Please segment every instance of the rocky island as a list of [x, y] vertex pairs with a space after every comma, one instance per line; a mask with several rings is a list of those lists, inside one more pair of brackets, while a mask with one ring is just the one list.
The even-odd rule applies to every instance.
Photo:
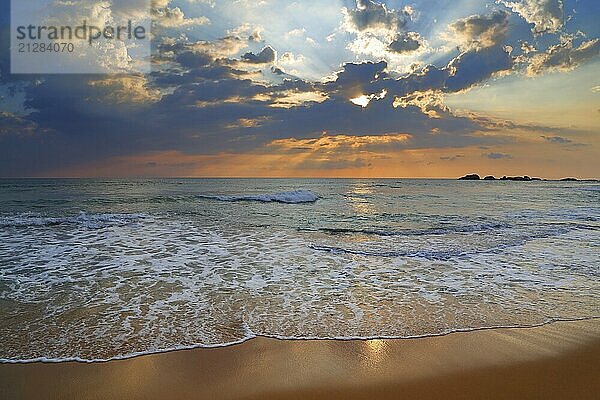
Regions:
[[497, 181], [495, 180], [504, 181], [521, 181], [525, 182], [532, 181], [549, 181], [572, 182], [599, 182], [600, 180], [594, 179], [579, 179], [571, 177], [554, 180], [543, 179], [538, 177], [530, 177], [526, 175], [522, 176], [504, 176], [500, 178], [497, 178], [491, 175], [486, 176], [482, 179], [479, 174], [468, 174], [457, 179], [462, 180], [474, 180]]

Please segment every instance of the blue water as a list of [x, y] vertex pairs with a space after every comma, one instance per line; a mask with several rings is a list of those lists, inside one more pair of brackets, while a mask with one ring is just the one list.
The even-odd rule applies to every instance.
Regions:
[[155, 180], [0, 180], [0, 359], [5, 361], [32, 360], [101, 360], [195, 346], [222, 346], [259, 335], [286, 338], [410, 337], [497, 326], [530, 326], [557, 319], [577, 319], [600, 315], [600, 184], [588, 182], [479, 182], [438, 180], [163, 179]]

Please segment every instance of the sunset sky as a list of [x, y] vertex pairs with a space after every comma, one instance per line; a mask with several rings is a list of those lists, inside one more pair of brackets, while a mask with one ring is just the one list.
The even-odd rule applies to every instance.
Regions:
[[[407, 1], [159, 0], [153, 1], [154, 29], [152, 73], [143, 75], [10, 75], [8, 0], [0, 0], [0, 176], [224, 176], [293, 177], [456, 177], [466, 173], [539, 176], [549, 178], [571, 176], [600, 178], [600, 2], [596, 0], [489, 0]], [[100, 7], [108, 20], [114, 7], [137, 6], [140, 0], [100, 1], [82, 0], [71, 3], [83, 13]]]

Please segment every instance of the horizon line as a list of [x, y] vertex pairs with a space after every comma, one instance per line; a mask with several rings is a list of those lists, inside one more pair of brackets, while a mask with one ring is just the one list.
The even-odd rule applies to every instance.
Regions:
[[[363, 176], [347, 176], [343, 177], [321, 176], [291, 176], [287, 177], [283, 176], [20, 176], [16, 177], [8, 176], [0, 176], [0, 179], [4, 180], [13, 179], [17, 180], [36, 179], [102, 179], [113, 180], [136, 179], [348, 179], [408, 179], [415, 180], [419, 179], [438, 180], [459, 180], [462, 176], [471, 175], [471, 173], [459, 176], [451, 177], [417, 177], [395, 176], [379, 176], [375, 177]], [[592, 177], [580, 177], [569, 175], [564, 176], [560, 178], [545, 178], [527, 175], [504, 175], [497, 177], [494, 175], [481, 175], [481, 181], [486, 176], [494, 176], [498, 180], [503, 177], [518, 177], [529, 176], [532, 178], [538, 178], [544, 181], [559, 181], [563, 179], [576, 179], [580, 181], [600, 180], [600, 178]]]

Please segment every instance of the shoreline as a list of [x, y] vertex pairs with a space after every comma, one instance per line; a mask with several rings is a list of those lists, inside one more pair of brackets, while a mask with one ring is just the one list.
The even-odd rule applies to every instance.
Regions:
[[550, 398], [590, 398], [600, 390], [600, 382], [595, 378], [600, 366], [600, 318], [583, 320], [552, 322], [536, 327], [504, 328], [490, 328], [418, 338], [358, 340], [297, 339], [287, 340], [259, 337], [225, 347], [179, 350], [119, 360], [93, 363], [69, 362], [54, 363], [0, 364], [0, 397], [21, 399], [38, 398], [130, 399], [189, 398], [241, 399], [276, 398], [346, 398], [351, 399], [392, 398], [399, 393], [411, 393], [422, 398], [463, 398], [467, 397], [508, 398], [512, 396]]
[[446, 332], [409, 336], [382, 336], [360, 337], [290, 337], [274, 335], [256, 334], [251, 335], [232, 342], [210, 345], [202, 344], [154, 350], [143, 351], [104, 359], [85, 359], [78, 357], [54, 358], [40, 357], [32, 359], [4, 359], [0, 358], [0, 365], [54, 364], [70, 363], [87, 364], [98, 364], [109, 363], [117, 361], [125, 361], [141, 357], [160, 355], [176, 352], [187, 351], [220, 349], [238, 346], [250, 341], [258, 339], [262, 339], [282, 341], [301, 341], [360, 342], [365, 342], [377, 340], [395, 341], [399, 340], [424, 339], [442, 337], [454, 334], [506, 329], [529, 329], [538, 328], [560, 322], [567, 323], [585, 321], [598, 321], [600, 324], [600, 316], [592, 316], [590, 317], [584, 317], [568, 319], [551, 319], [544, 322], [528, 325], [511, 325], [470, 328], [462, 328], [451, 330]]

